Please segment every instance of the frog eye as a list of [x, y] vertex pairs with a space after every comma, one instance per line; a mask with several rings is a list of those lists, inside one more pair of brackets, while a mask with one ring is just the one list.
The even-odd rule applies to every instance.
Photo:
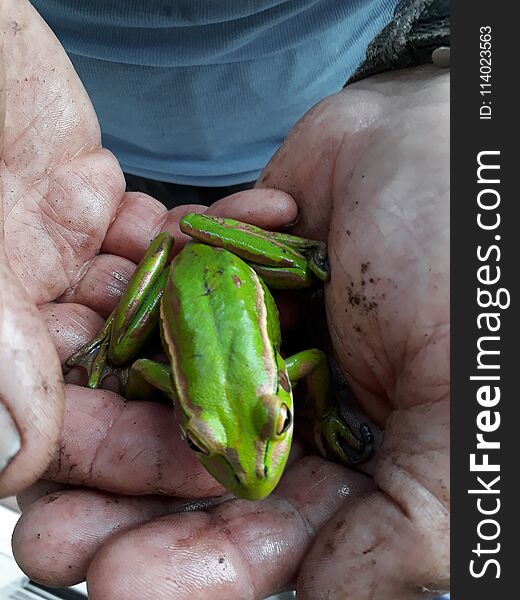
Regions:
[[290, 427], [292, 423], [292, 415], [290, 409], [284, 402], [280, 408], [277, 421], [276, 428], [276, 434], [281, 435], [285, 433]]
[[189, 447], [193, 452], [200, 454], [209, 455], [209, 451], [197, 440], [196, 440], [189, 430], [186, 434], [186, 440]]

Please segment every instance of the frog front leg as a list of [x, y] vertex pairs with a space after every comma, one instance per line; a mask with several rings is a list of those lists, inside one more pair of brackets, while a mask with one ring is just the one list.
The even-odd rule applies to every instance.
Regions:
[[129, 369], [125, 385], [124, 396], [129, 400], [141, 400], [153, 397], [155, 389], [162, 392], [175, 402], [177, 398], [175, 390], [172, 386], [171, 374], [171, 370], [168, 364], [162, 363], [148, 359], [137, 359]]
[[[133, 363], [128, 372], [128, 376], [125, 387], [125, 398], [132, 400], [154, 399], [156, 390], [160, 391], [171, 399], [175, 406], [178, 398], [171, 376], [171, 369], [169, 365], [148, 359], [138, 359]], [[197, 445], [195, 441], [190, 434], [184, 436], [190, 449], [198, 453], [204, 452]]]
[[83, 346], [65, 362], [63, 369], [65, 373], [77, 365], [86, 369], [88, 376], [88, 387], [97, 388], [108, 374], [114, 374], [125, 380], [127, 373], [126, 367], [138, 353], [153, 331], [158, 328], [160, 302], [168, 273], [167, 263], [174, 241], [173, 235], [163, 232], [155, 238], [134, 273], [116, 308], [110, 315], [99, 333], [93, 341]]
[[284, 359], [291, 385], [302, 379], [306, 380], [310, 397], [313, 403], [315, 419], [315, 441], [321, 454], [326, 458], [333, 459], [347, 465], [353, 465], [364, 461], [371, 453], [373, 449], [373, 436], [367, 424], [361, 424], [357, 431], [347, 421], [338, 404], [331, 396], [330, 371], [326, 355], [318, 349], [309, 349]]

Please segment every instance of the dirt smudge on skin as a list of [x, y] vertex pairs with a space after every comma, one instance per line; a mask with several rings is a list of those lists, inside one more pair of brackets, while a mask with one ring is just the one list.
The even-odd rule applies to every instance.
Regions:
[[353, 290], [349, 289], [348, 292], [348, 301], [351, 306], [361, 306], [364, 310], [368, 312], [373, 310], [377, 308], [378, 304], [375, 300], [369, 299], [364, 295], [357, 293]]
[[334, 529], [337, 531], [341, 530], [344, 526], [346, 522], [345, 519], [340, 519], [335, 525]]
[[330, 540], [328, 540], [325, 544], [323, 558], [333, 556], [336, 552], [337, 548], [335, 544]]
[[11, 21], [9, 24], [14, 36], [15, 36], [20, 32], [21, 32], [23, 28], [18, 21]]
[[[345, 306], [345, 312], [348, 312], [348, 306], [352, 307], [357, 311], [361, 310], [366, 314], [378, 309], [380, 302], [385, 301], [387, 297], [386, 292], [380, 292], [380, 284], [386, 286], [387, 282], [378, 277], [365, 275], [371, 267], [369, 260], [360, 264], [360, 275], [359, 279], [354, 275], [350, 275], [350, 280], [347, 284], [347, 302]], [[357, 325], [353, 325], [354, 330], [361, 333]]]

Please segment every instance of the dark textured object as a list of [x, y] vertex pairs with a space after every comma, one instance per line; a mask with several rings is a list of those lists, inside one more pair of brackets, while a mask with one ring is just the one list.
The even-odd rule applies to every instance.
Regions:
[[376, 74], [393, 70], [426, 64], [433, 64], [432, 53], [440, 47], [450, 47], [450, 0], [401, 0], [397, 6], [395, 17], [368, 46], [365, 59], [346, 84], [364, 79]]

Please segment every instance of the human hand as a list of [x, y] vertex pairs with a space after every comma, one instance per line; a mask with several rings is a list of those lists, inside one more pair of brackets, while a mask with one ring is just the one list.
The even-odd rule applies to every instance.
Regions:
[[[59, 437], [63, 407], [63, 388], [61, 384], [61, 370], [59, 361], [47, 331], [34, 305], [27, 297], [19, 283], [6, 265], [4, 249], [5, 233], [3, 213], [0, 209], [0, 340], [0, 464], [0, 497], [18, 492], [38, 478], [47, 466]], [[0, 183], [4, 182], [3, 146], [5, 107], [5, 75], [4, 64], [0, 52]], [[2, 184], [0, 187], [0, 208], [3, 209], [5, 192]]]
[[303, 598], [416, 598], [449, 588], [449, 153], [449, 76], [431, 67], [393, 73], [360, 82], [320, 103], [303, 118], [264, 172], [258, 185], [290, 192], [300, 207], [301, 219], [294, 233], [327, 241], [332, 274], [326, 297], [329, 331], [338, 361], [366, 412], [385, 430], [384, 443], [375, 458], [373, 475], [377, 490], [346, 510], [340, 510], [320, 533], [300, 570], [298, 588]]
[[[130, 217], [132, 212], [124, 202], [124, 178], [113, 156], [100, 148], [100, 132], [94, 112], [86, 94], [63, 51], [50, 31], [27, 2], [8, 0], [0, 5], [0, 39], [2, 80], [0, 99], [2, 117], [0, 180], [0, 219], [2, 232], [0, 262], [0, 314], [2, 318], [0, 383], [3, 403], [18, 434], [20, 449], [1, 474], [0, 493], [6, 495], [19, 491], [40, 476], [48, 465], [58, 446], [63, 417], [64, 389], [59, 357], [45, 326], [71, 343], [78, 337], [77, 326], [88, 320], [86, 328], [95, 328], [100, 318], [92, 318], [88, 308], [95, 298], [74, 304], [55, 304], [66, 291], [80, 287], [87, 270], [91, 281], [100, 280], [100, 287], [112, 289], [110, 268], [116, 276], [123, 258], [99, 260], [97, 254], [110, 226]], [[136, 248], [123, 236], [116, 237], [122, 247], [121, 257]], [[11, 439], [6, 450], [16, 450], [16, 440]]]

